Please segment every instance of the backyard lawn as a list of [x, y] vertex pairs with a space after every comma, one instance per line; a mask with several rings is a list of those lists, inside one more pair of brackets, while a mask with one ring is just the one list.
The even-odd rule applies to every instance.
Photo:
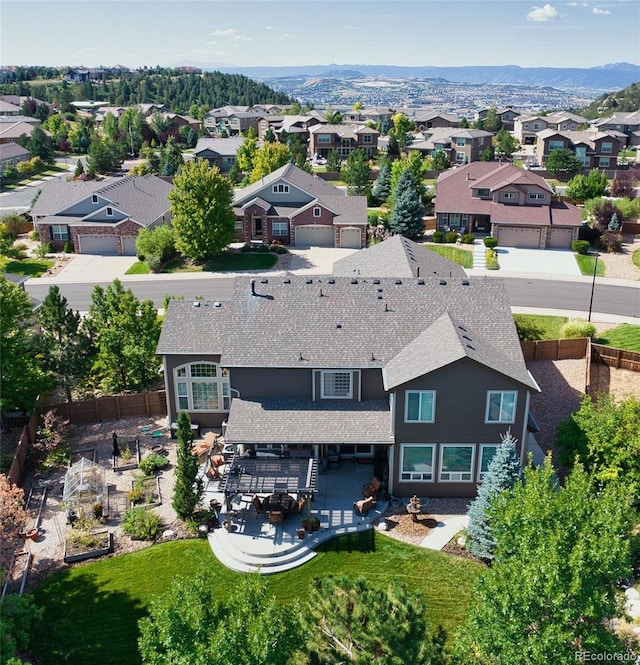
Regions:
[[612, 347], [638, 352], [640, 352], [640, 326], [629, 324], [623, 324], [602, 333], [598, 338], [594, 340], [597, 343]]
[[453, 246], [445, 245], [425, 245], [429, 250], [433, 251], [446, 258], [460, 265], [465, 268], [473, 268], [473, 255], [472, 251], [458, 248]]
[[534, 324], [543, 331], [543, 335], [541, 339], [548, 340], [560, 339], [562, 337], [561, 332], [562, 326], [568, 322], [568, 318], [564, 317], [545, 315], [518, 314], [518, 318], [520, 319]]
[[[164, 590], [175, 576], [193, 574], [202, 564], [207, 566], [221, 598], [232, 592], [240, 576], [218, 563], [206, 540], [193, 539], [160, 544], [132, 553], [62, 571], [45, 580], [34, 592], [36, 603], [44, 609], [44, 617], [33, 638], [38, 662], [44, 665], [72, 662], [77, 665], [109, 664], [128, 665], [141, 663], [137, 653], [138, 621], [143, 615], [150, 600]], [[373, 581], [384, 583], [391, 579], [402, 579], [410, 588], [423, 592], [430, 626], [443, 625], [449, 634], [465, 619], [472, 602], [472, 585], [483, 568], [473, 561], [408, 545], [371, 531], [333, 539], [319, 547], [317, 557], [303, 567], [265, 578], [272, 592], [283, 602], [305, 598], [311, 578], [332, 573], [360, 574]]]

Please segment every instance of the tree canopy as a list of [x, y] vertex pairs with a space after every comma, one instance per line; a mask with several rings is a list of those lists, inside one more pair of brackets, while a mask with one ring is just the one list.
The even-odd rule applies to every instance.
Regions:
[[265, 143], [254, 153], [253, 165], [253, 169], [250, 176], [250, 182], [255, 182], [266, 176], [291, 161], [292, 157], [290, 150], [285, 144], [279, 143]]
[[178, 448], [175, 475], [175, 484], [172, 505], [178, 516], [183, 519], [191, 516], [202, 495], [203, 485], [201, 480], [197, 480], [198, 466], [198, 458], [192, 452], [192, 445], [194, 437], [191, 427], [191, 421], [189, 415], [186, 411], [181, 411], [178, 416], [176, 437], [178, 441]]
[[571, 150], [565, 149], [558, 149], [550, 151], [545, 167], [552, 175], [560, 180], [567, 180], [582, 170], [583, 166], [582, 161], [575, 156]]
[[176, 249], [185, 257], [200, 261], [214, 256], [224, 250], [235, 236], [235, 216], [232, 209], [233, 193], [233, 184], [223, 176], [217, 167], [211, 165], [205, 160], [197, 159], [185, 163], [180, 173], [174, 178], [174, 188], [169, 195], [173, 215], [172, 219]]
[[567, 183], [566, 196], [573, 199], [580, 199], [585, 200], [593, 198], [601, 197], [606, 193], [608, 182], [606, 173], [597, 169], [591, 169], [587, 176], [580, 174], [576, 175]]
[[370, 190], [370, 182], [369, 177], [370, 169], [367, 156], [364, 150], [358, 149], [350, 153], [346, 161], [345, 165], [341, 170], [341, 177], [347, 185], [347, 190], [350, 195], [366, 195]]
[[413, 239], [419, 238], [424, 233], [424, 221], [423, 223], [424, 210], [414, 186], [413, 178], [409, 169], [406, 169], [399, 178], [394, 195], [395, 202], [393, 210], [389, 220], [389, 227], [394, 234], [400, 234]]

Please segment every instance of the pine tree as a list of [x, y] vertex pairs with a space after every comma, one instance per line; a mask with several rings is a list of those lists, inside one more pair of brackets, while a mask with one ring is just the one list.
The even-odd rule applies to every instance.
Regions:
[[81, 160], [78, 160], [76, 166], [74, 173], [74, 178], [79, 178], [84, 175], [85, 171]]
[[203, 489], [202, 481], [196, 478], [198, 470], [198, 457], [192, 454], [191, 448], [194, 437], [191, 427], [191, 420], [187, 411], [183, 411], [178, 414], [177, 431], [178, 448], [175, 475], [175, 484], [172, 505], [178, 517], [184, 519], [192, 515], [201, 497]]
[[508, 430], [502, 437], [502, 443], [497, 449], [490, 463], [483, 481], [478, 490], [477, 498], [473, 501], [468, 510], [469, 524], [467, 528], [467, 534], [469, 539], [468, 548], [470, 552], [484, 559], [493, 559], [493, 552], [495, 545], [490, 522], [488, 515], [488, 510], [494, 497], [504, 490], [512, 488], [521, 475], [521, 468], [519, 456], [516, 450], [516, 440]]
[[424, 225], [423, 220], [424, 210], [414, 186], [413, 179], [410, 171], [408, 169], [403, 172], [398, 181], [394, 195], [395, 201], [395, 205], [389, 221], [389, 227], [394, 234], [400, 234], [409, 238], [415, 239], [421, 236], [424, 230]]
[[373, 197], [380, 203], [386, 201], [389, 196], [391, 189], [391, 168], [387, 160], [385, 161], [381, 167], [372, 191]]

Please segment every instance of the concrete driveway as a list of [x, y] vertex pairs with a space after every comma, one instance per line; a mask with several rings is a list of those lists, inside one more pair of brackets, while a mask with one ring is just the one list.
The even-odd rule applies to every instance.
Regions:
[[333, 263], [338, 260], [358, 250], [338, 248], [312, 247], [295, 247], [290, 249], [291, 257], [290, 273], [299, 274], [331, 274], [333, 269]]
[[[137, 257], [131, 256], [109, 256], [82, 254], [69, 255], [68, 264], [54, 278], [49, 278], [52, 282], [59, 283], [111, 281], [116, 278], [122, 278], [126, 271], [137, 261]], [[45, 278], [41, 278], [43, 282]]]
[[581, 274], [572, 251], [559, 249], [544, 249], [507, 248], [497, 247], [500, 272], [557, 275], [580, 276]]

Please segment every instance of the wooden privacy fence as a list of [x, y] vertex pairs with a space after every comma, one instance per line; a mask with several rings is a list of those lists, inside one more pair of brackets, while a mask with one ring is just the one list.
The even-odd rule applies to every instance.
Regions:
[[591, 343], [591, 361], [594, 363], [603, 363], [608, 365], [617, 369], [625, 369], [636, 372], [640, 372], [640, 353]]
[[589, 338], [544, 340], [525, 342], [521, 342], [522, 349], [525, 361], [576, 359], [585, 358], [587, 354], [590, 340]]
[[134, 416], [151, 416], [167, 414], [166, 399], [166, 390], [147, 392], [106, 397], [90, 400], [75, 402], [67, 402], [53, 405], [50, 409], [55, 411], [58, 416], [75, 424], [116, 420]]
[[39, 420], [36, 415], [32, 415], [27, 423], [22, 429], [21, 435], [13, 460], [8, 473], [8, 479], [11, 484], [19, 485], [23, 477], [28, 453], [31, 446], [35, 441], [36, 434], [38, 427]]

